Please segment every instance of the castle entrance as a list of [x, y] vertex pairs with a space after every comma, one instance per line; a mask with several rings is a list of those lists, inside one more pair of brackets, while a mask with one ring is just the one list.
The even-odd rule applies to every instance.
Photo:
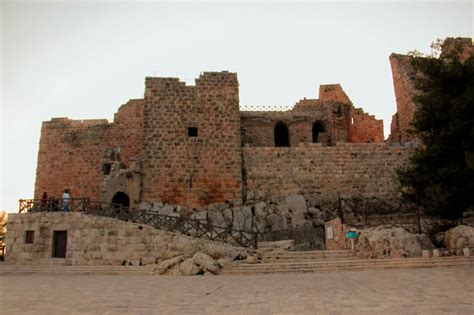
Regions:
[[123, 207], [129, 208], [130, 206], [130, 199], [128, 195], [126, 193], [122, 192], [117, 192], [112, 199], [112, 203], [115, 205], [119, 205]]

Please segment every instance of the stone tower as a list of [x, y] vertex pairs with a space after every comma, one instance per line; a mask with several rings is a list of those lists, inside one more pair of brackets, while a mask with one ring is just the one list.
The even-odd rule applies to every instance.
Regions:
[[144, 115], [143, 166], [142, 200], [159, 200], [163, 202], [191, 207], [198, 207], [203, 205], [241, 198], [242, 192], [242, 166], [238, 82], [236, 74], [227, 72], [204, 72], [196, 81], [195, 86], [187, 86], [176, 78], [146, 78]]

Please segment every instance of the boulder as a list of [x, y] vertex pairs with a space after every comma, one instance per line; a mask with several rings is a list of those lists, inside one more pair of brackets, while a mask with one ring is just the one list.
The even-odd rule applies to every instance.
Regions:
[[194, 262], [192, 258], [189, 258], [180, 264], [179, 269], [182, 275], [188, 276], [193, 275], [197, 275], [201, 270]]
[[216, 261], [217, 265], [221, 268], [225, 268], [224, 267], [229, 265], [230, 263], [230, 261], [226, 259], [222, 258], [221, 258]]
[[252, 213], [251, 208], [247, 206], [242, 206], [244, 207], [238, 209], [240, 209], [240, 211], [234, 211], [233, 229], [241, 230], [246, 231], [251, 231], [252, 229]]
[[462, 255], [463, 248], [470, 247], [474, 247], [474, 227], [467, 226], [463, 225], [459, 225], [445, 232], [445, 236], [444, 243], [446, 247], [454, 251], [458, 255]]
[[192, 258], [193, 263], [199, 267], [202, 272], [204, 272], [208, 271], [215, 274], [219, 272], [219, 267], [215, 260], [206, 254], [199, 252], [198, 251]]
[[432, 237], [433, 244], [438, 247], [444, 247], [445, 232], [441, 232], [434, 234]]
[[267, 206], [265, 202], [259, 202], [254, 205], [255, 212], [255, 216], [258, 218], [264, 218], [266, 216], [266, 212], [265, 210]]
[[196, 213], [191, 216], [191, 219], [202, 220], [206, 220], [208, 215], [207, 211], [201, 211]]
[[302, 195], [294, 194], [290, 194], [285, 198], [285, 202], [288, 207], [288, 212], [291, 213], [291, 226], [296, 227], [301, 227], [307, 221], [305, 217], [308, 213], [305, 199]]
[[169, 215], [175, 212], [175, 207], [171, 205], [167, 204], [160, 210], [159, 209], [159, 213], [163, 215]]
[[163, 261], [159, 263], [157, 267], [154, 270], [154, 274], [158, 274], [160, 275], [164, 274], [169, 270], [167, 269], [171, 269], [184, 260], [184, 255], [180, 255]]
[[355, 248], [358, 255], [361, 256], [371, 258], [396, 257], [420, 257], [423, 250], [431, 250], [435, 248], [426, 235], [420, 234], [413, 234], [400, 227], [396, 227], [389, 225], [383, 225], [362, 230], [356, 242]]

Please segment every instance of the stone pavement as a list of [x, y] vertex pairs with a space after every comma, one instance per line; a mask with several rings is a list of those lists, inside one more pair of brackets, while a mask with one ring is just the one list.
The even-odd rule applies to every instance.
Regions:
[[437, 268], [432, 269], [383, 270], [371, 271], [294, 274], [282, 275], [278, 274], [250, 276], [200, 276], [188, 277], [115, 275], [14, 275], [0, 276], [0, 314], [7, 314], [230, 314], [370, 314], [474, 314], [474, 268]]

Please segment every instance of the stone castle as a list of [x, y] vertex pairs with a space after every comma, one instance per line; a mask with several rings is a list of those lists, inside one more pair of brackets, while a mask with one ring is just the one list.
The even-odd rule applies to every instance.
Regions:
[[[119, 108], [112, 124], [105, 120], [75, 120], [56, 118], [42, 124], [34, 198], [41, 199], [43, 192], [60, 199], [64, 188], [70, 188], [73, 197], [86, 197], [101, 204], [83, 200], [72, 213], [66, 213], [42, 200], [25, 201], [32, 213], [9, 215], [6, 242], [6, 261], [10, 263], [84, 265], [158, 265], [156, 272], [160, 274], [195, 274], [218, 273], [219, 260], [233, 261], [252, 256], [265, 241], [282, 241], [297, 250], [332, 249], [349, 249], [346, 234], [350, 223], [366, 230], [359, 247], [363, 257], [420, 256], [422, 251], [435, 248], [426, 236], [410, 234], [423, 232], [432, 236], [446, 223], [437, 218], [420, 217], [420, 212], [401, 201], [395, 170], [406, 163], [419, 141], [409, 130], [416, 108], [412, 98], [415, 92], [410, 56], [392, 54], [390, 58], [398, 112], [393, 116], [390, 136], [384, 141], [382, 122], [355, 107], [339, 85], [322, 85], [319, 90], [319, 99], [302, 99], [288, 111], [240, 111], [237, 75], [229, 72], [211, 72], [202, 74], [193, 86], [187, 86], [176, 78], [146, 78], [144, 99], [132, 100]], [[460, 41], [464, 47], [463, 59], [473, 52], [471, 39], [446, 39], [444, 48]], [[389, 244], [387, 240], [401, 233], [408, 237]], [[374, 243], [368, 240], [370, 233], [384, 236]], [[208, 270], [201, 265], [203, 254], [208, 255]], [[396, 229], [385, 230], [384, 224], [397, 225]]]
[[[409, 56], [394, 54], [390, 56], [398, 112], [393, 117], [390, 136], [384, 141], [383, 122], [355, 107], [339, 84], [323, 85], [319, 87], [319, 99], [302, 99], [289, 111], [239, 111], [239, 86], [236, 73], [225, 72], [204, 72], [195, 82], [195, 86], [189, 86], [175, 78], [146, 77], [144, 98], [131, 100], [119, 108], [112, 124], [105, 120], [71, 120], [67, 118], [54, 118], [42, 125], [34, 198], [40, 198], [43, 192], [59, 197], [65, 188], [71, 189], [72, 195], [136, 207], [143, 203], [159, 202], [193, 208], [236, 200], [262, 200], [293, 193], [390, 198], [398, 196], [398, 183], [393, 171], [406, 162], [412, 151], [413, 135], [408, 132], [415, 108], [411, 99], [414, 92]], [[471, 40], [462, 39], [465, 48], [472, 49]]]

